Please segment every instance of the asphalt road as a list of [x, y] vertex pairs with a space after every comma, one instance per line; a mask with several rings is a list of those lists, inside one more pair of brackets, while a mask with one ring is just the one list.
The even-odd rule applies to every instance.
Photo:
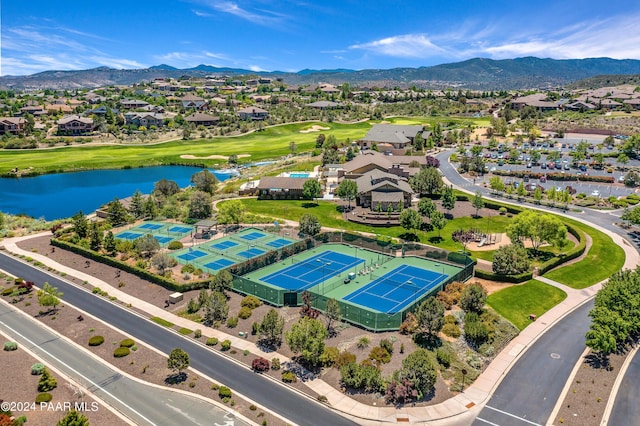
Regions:
[[640, 384], [637, 378], [640, 377], [640, 351], [638, 351], [633, 358], [622, 381], [614, 402], [613, 408], [608, 423], [610, 425], [640, 425], [640, 404], [638, 404], [640, 397]]
[[[107, 363], [89, 356], [83, 351], [36, 320], [18, 312], [14, 308], [2, 303], [0, 307], [0, 330], [23, 347], [31, 349], [45, 365], [54, 367], [63, 372], [82, 388], [95, 395], [117, 409], [122, 414], [137, 425], [155, 425], [182, 424], [186, 417], [191, 425], [224, 425], [229, 424], [244, 425], [248, 424], [214, 405], [193, 396], [148, 385], [131, 379], [120, 374]], [[63, 401], [72, 403], [80, 401]]]
[[535, 424], [546, 425], [567, 380], [585, 348], [584, 336], [589, 327], [590, 321], [587, 315], [594, 305], [591, 300], [574, 311], [543, 334], [523, 355], [511, 369], [474, 422], [475, 426], [494, 425], [505, 425], [514, 426]]
[[356, 424], [321, 404], [267, 378], [253, 372], [249, 369], [195, 342], [141, 317], [104, 299], [97, 297], [84, 289], [75, 286], [65, 281], [4, 254], [0, 253], [0, 268], [22, 278], [41, 284], [46, 281], [64, 293], [63, 300], [101, 319], [136, 340], [144, 342], [166, 354], [170, 353], [172, 349], [179, 347], [189, 353], [192, 367], [204, 374], [228, 386], [233, 390], [270, 409], [294, 423], [301, 425], [311, 424], [332, 426]]

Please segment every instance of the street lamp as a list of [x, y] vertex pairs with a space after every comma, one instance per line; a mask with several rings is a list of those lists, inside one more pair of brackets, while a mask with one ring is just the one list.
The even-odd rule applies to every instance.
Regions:
[[464, 392], [464, 385], [465, 377], [467, 373], [467, 370], [463, 368], [462, 370], [461, 368], [462, 380], [462, 387], [461, 391]]

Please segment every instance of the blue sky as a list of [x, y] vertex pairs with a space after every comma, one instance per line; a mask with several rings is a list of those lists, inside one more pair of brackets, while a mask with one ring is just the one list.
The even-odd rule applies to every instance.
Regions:
[[635, 0], [539, 0], [535, 1], [507, 0], [482, 1], [478, 0], [366, 0], [101, 0], [4, 0], [1, 4], [0, 75], [25, 75], [47, 70], [85, 69], [100, 66], [119, 68], [143, 68], [164, 63], [180, 68], [188, 68], [200, 64], [268, 71], [298, 71], [302, 69], [361, 69], [429, 66], [479, 57], [501, 59], [528, 56], [549, 57], [557, 59], [600, 57], [640, 59], [640, 3]]

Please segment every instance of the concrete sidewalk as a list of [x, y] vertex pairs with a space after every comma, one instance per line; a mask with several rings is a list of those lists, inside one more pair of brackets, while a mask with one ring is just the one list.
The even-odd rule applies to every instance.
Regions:
[[[567, 298], [547, 312], [526, 328], [506, 346], [475, 382], [463, 392], [440, 404], [422, 407], [403, 407], [399, 408], [370, 406], [357, 402], [320, 379], [304, 382], [308, 387], [320, 395], [325, 395], [332, 408], [358, 418], [362, 425], [380, 425], [399, 422], [426, 423], [433, 425], [463, 425], [470, 424], [504, 377], [522, 354], [548, 329], [573, 310], [593, 297], [601, 287], [601, 283], [582, 290], [576, 290], [542, 277], [536, 277], [541, 281], [560, 288], [567, 293]], [[161, 317], [181, 327], [193, 329], [202, 327], [202, 325], [173, 314], [159, 307], [129, 295], [103, 281], [81, 271], [72, 269], [53, 261], [46, 256], [20, 249], [17, 245], [18, 241], [44, 235], [46, 233], [24, 237], [7, 239], [2, 242], [7, 251], [20, 255], [28, 256], [56, 270], [89, 282], [93, 286], [99, 287], [122, 302], [145, 312], [149, 315]], [[228, 338], [234, 347], [242, 351], [247, 350], [257, 355], [270, 357], [277, 356], [284, 362], [289, 361], [287, 357], [273, 352], [266, 354], [254, 344], [242, 338], [224, 333], [212, 328], [206, 328], [205, 335], [223, 340]], [[610, 235], [625, 251], [626, 257], [624, 268], [635, 268], [640, 258], [638, 252], [616, 235]]]

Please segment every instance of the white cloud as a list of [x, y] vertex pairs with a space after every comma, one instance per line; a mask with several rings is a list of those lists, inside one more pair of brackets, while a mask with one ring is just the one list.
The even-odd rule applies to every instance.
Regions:
[[[229, 14], [258, 25], [273, 27], [280, 27], [283, 22], [289, 19], [288, 15], [272, 10], [258, 9], [250, 10], [241, 6], [236, 2], [225, 0], [192, 0], [207, 7], [214, 11]], [[215, 14], [198, 10], [192, 10], [197, 16], [206, 17], [213, 17]]]
[[439, 46], [435, 45], [425, 34], [404, 34], [385, 38], [366, 43], [351, 45], [349, 49], [357, 49], [370, 51], [379, 54], [389, 56], [412, 58], [420, 58], [429, 57], [438, 54], [442, 54], [444, 50]]

